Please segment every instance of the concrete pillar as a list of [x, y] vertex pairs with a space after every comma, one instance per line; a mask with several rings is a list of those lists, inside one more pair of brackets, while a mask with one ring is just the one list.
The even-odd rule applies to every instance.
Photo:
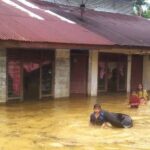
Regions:
[[145, 89], [150, 90], [150, 55], [145, 55], [143, 58], [143, 85]]
[[6, 103], [7, 97], [7, 93], [6, 90], [7, 92], [6, 88], [7, 90], [6, 79], [6, 49], [0, 49], [0, 103]]
[[128, 55], [127, 62], [127, 92], [128, 94], [131, 90], [131, 74], [132, 60], [132, 56], [130, 55]]
[[70, 93], [70, 50], [66, 49], [56, 49], [55, 62], [55, 75], [54, 92], [54, 97], [57, 98], [65, 97], [69, 97]]
[[89, 66], [88, 81], [88, 95], [93, 96], [97, 96], [98, 86], [98, 51], [94, 50], [90, 50], [89, 53]]

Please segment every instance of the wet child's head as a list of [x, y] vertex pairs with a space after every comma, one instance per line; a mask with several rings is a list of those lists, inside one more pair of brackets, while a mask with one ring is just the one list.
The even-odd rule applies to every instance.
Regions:
[[93, 109], [95, 113], [99, 113], [101, 110], [101, 106], [99, 104], [95, 104], [93, 108]]

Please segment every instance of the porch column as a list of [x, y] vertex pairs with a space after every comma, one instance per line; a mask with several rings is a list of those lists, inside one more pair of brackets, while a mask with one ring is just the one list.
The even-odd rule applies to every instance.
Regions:
[[131, 90], [131, 74], [132, 60], [132, 56], [130, 55], [128, 55], [127, 62], [127, 92], [128, 94]]
[[97, 96], [98, 80], [98, 51], [94, 50], [90, 50], [89, 53], [89, 66], [88, 81], [88, 95], [93, 96]]
[[6, 79], [6, 49], [0, 49], [0, 103], [6, 103], [7, 97], [7, 93], [6, 90], [7, 92], [6, 88], [7, 90]]
[[145, 55], [143, 58], [143, 85], [145, 89], [150, 90], [150, 55]]
[[57, 98], [65, 97], [69, 97], [70, 93], [70, 50], [68, 49], [56, 49], [55, 60], [55, 74], [54, 91], [54, 97]]

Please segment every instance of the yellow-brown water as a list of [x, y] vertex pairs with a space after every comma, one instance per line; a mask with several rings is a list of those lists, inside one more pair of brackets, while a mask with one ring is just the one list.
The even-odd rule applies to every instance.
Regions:
[[[0, 150], [54, 150], [58, 149], [63, 150], [150, 150], [150, 105], [142, 106], [138, 109], [129, 109], [127, 106], [127, 100], [126, 96], [115, 96], [104, 96], [97, 98], [79, 98], [63, 99], [39, 102], [28, 102], [17, 104], [11, 104], [4, 106], [0, 106]], [[115, 112], [119, 112], [126, 113], [132, 116], [134, 123], [134, 127], [130, 129], [103, 128], [97, 127], [93, 127], [89, 126], [89, 116], [92, 111], [93, 104], [99, 101], [102, 105], [103, 109]]]

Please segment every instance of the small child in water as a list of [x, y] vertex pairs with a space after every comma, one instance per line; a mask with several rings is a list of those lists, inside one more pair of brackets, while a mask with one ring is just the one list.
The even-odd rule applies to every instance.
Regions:
[[102, 127], [103, 128], [112, 127], [125, 128], [129, 128], [133, 126], [132, 120], [130, 116], [126, 115], [127, 114], [115, 113], [109, 112], [101, 109], [101, 106], [99, 104], [95, 104], [93, 108], [94, 112], [90, 115], [90, 123], [93, 125], [98, 125]]
[[136, 92], [134, 91], [132, 91], [131, 94], [129, 102], [131, 108], [138, 108], [140, 104], [140, 98], [138, 97]]
[[95, 104], [93, 108], [93, 112], [90, 117], [90, 123], [93, 125], [99, 125], [103, 127], [111, 127], [111, 126], [107, 121], [106, 116], [106, 112], [102, 110], [100, 105], [99, 104]]
[[149, 96], [147, 92], [148, 91], [144, 89], [142, 84], [139, 84], [138, 86], [137, 93], [138, 91], [138, 96], [140, 100], [141, 105], [142, 104], [146, 104], [149, 100]]

